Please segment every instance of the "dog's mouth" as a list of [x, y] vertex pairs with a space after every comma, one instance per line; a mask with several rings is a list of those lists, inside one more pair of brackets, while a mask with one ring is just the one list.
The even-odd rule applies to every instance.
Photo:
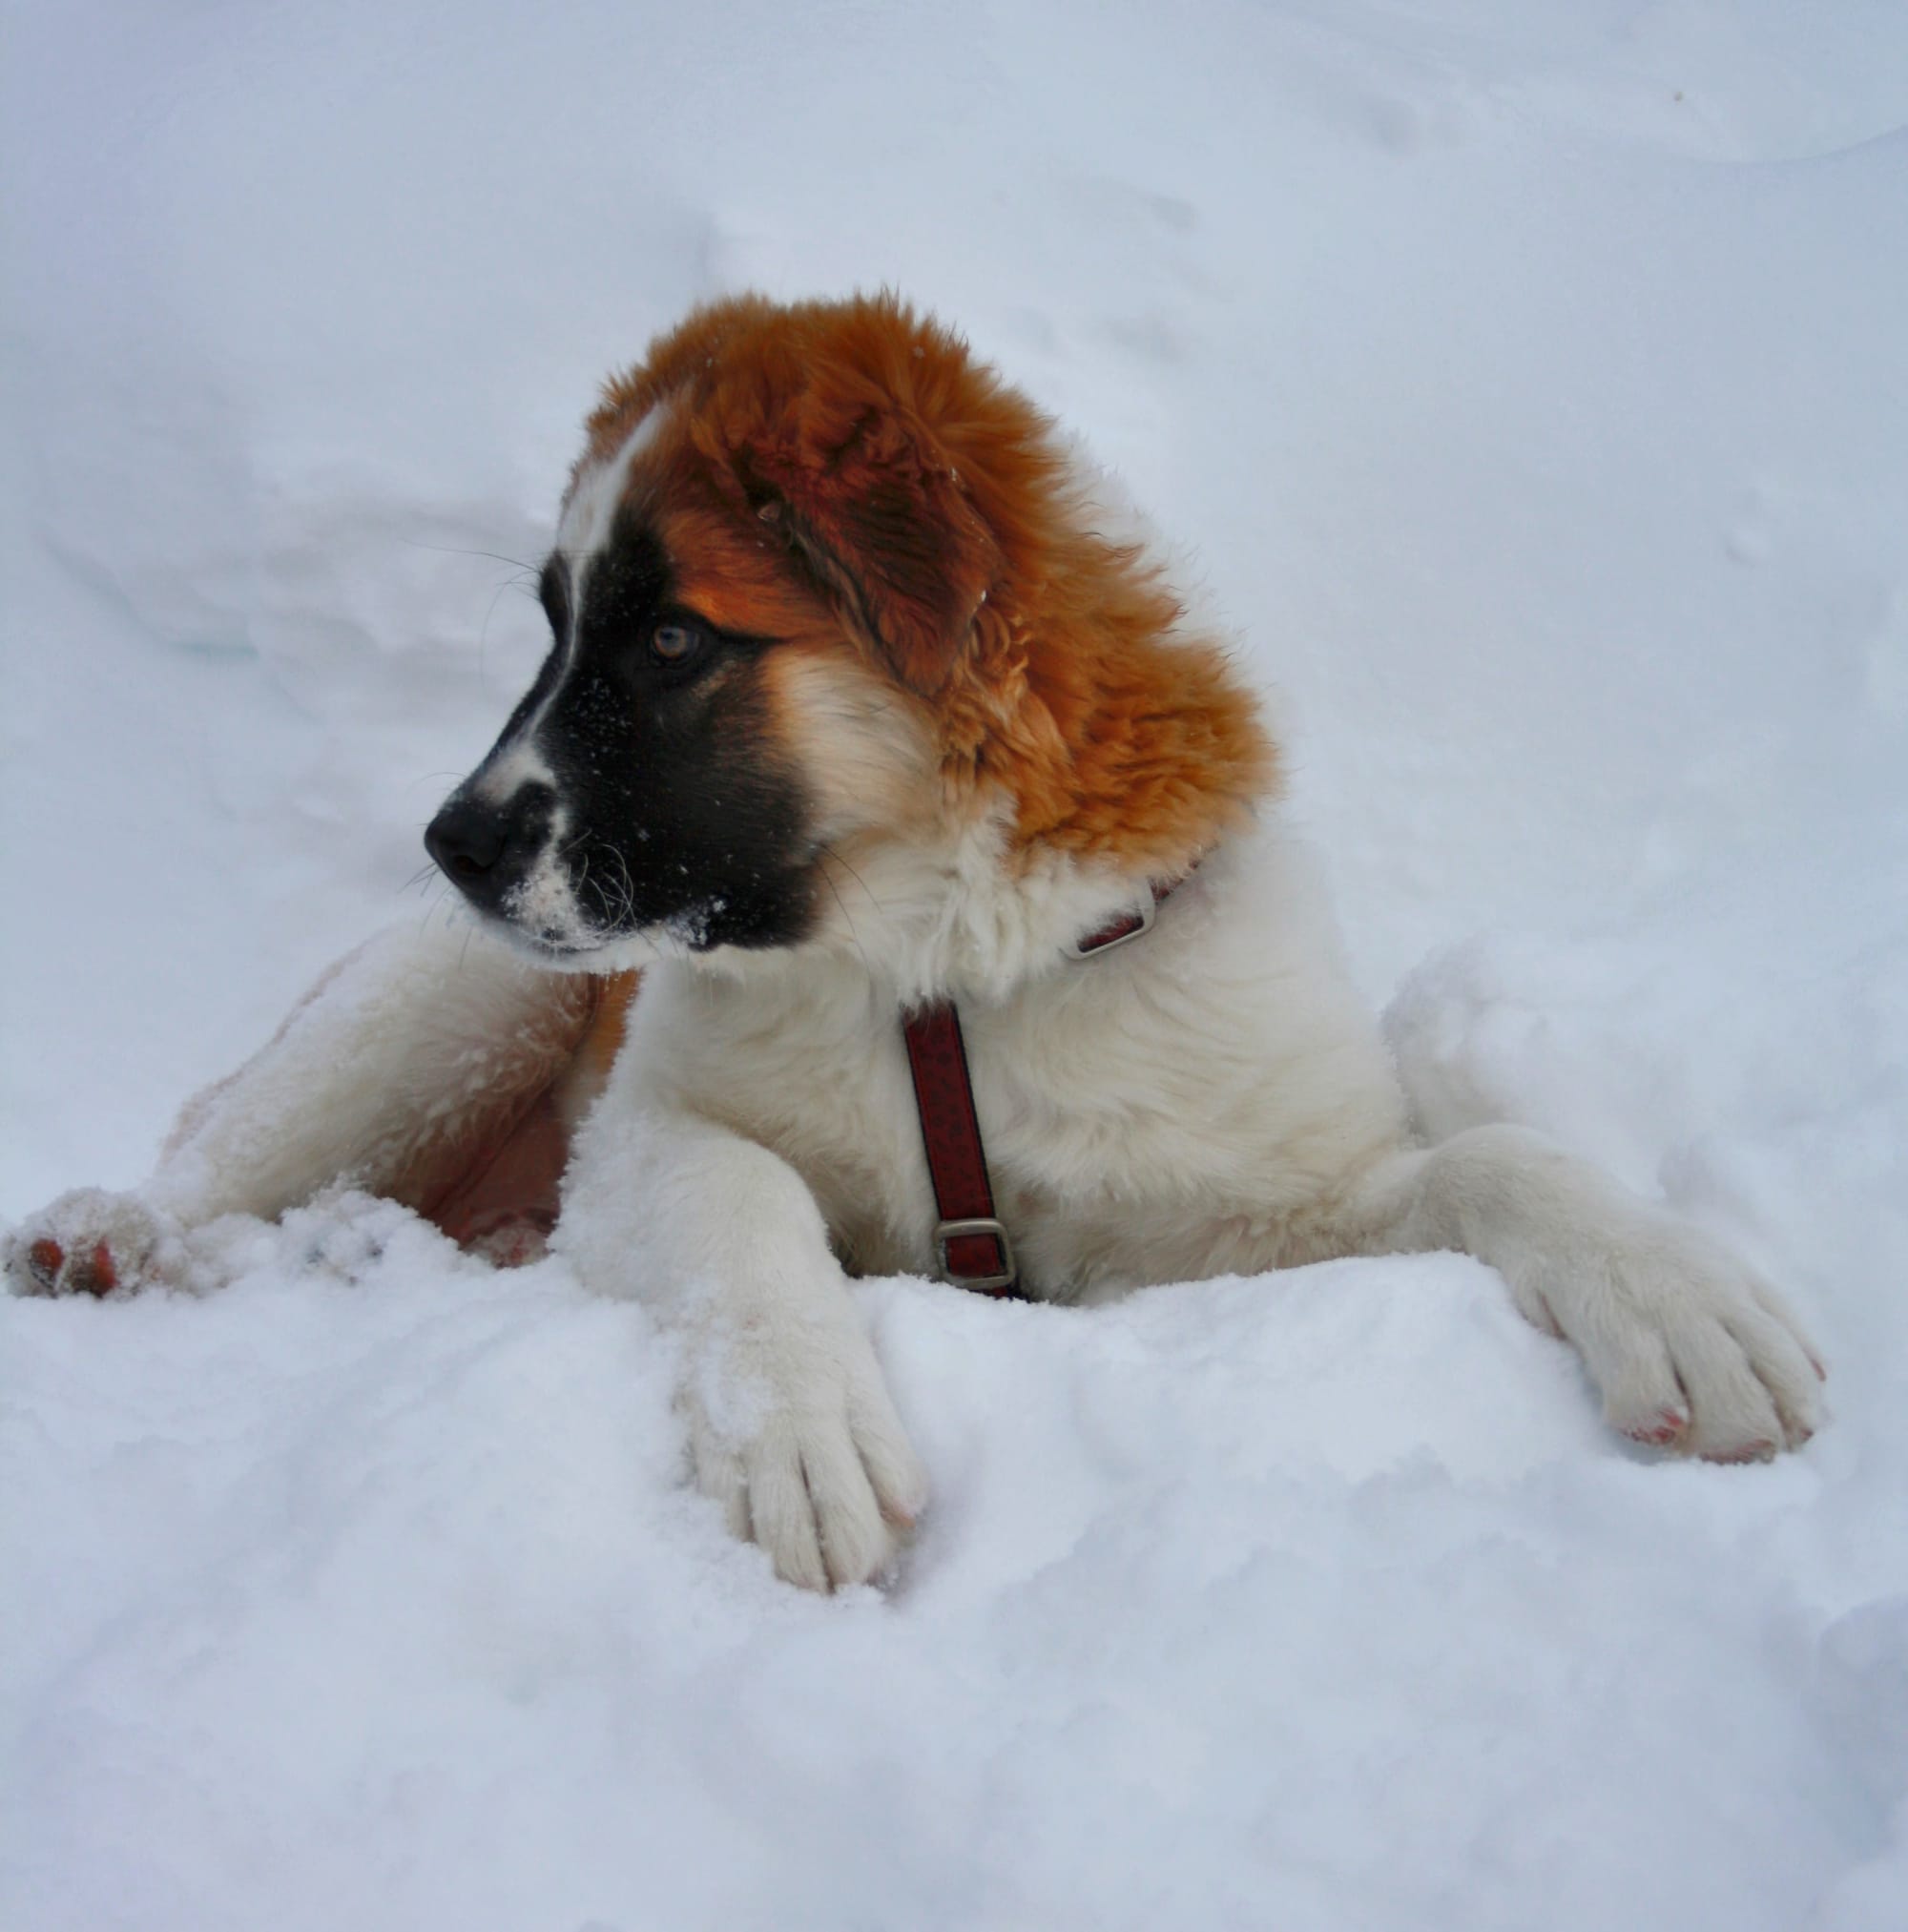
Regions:
[[[635, 876], [616, 846], [588, 834], [571, 834], [568, 813], [553, 798], [498, 808], [462, 787], [434, 818], [424, 841], [442, 873], [483, 922], [522, 951], [557, 968], [631, 965], [628, 955], [700, 954], [724, 945], [758, 943], [750, 924], [754, 908], [736, 904], [733, 891], [702, 883], [687, 861], [674, 864], [673, 890], [657, 893], [655, 881]], [[791, 933], [776, 933], [772, 943], [785, 943]]]
[[627, 953], [633, 947], [648, 953], [701, 953], [722, 943], [717, 929], [727, 903], [718, 894], [654, 921], [602, 926], [572, 923], [553, 924], [529, 921], [507, 908], [489, 918], [521, 948], [550, 964], [602, 963], [604, 955]]
[[585, 913], [552, 922], [506, 903], [495, 909], [475, 907], [483, 921], [516, 948], [544, 964], [559, 968], [618, 970], [662, 956], [706, 953], [724, 944], [728, 937], [721, 928], [728, 902], [718, 893], [657, 919], [607, 925], [594, 924]]
[[524, 928], [509, 919], [494, 920], [490, 923], [500, 926], [513, 944], [540, 960], [551, 963], [579, 962], [592, 958], [613, 942], [613, 936], [589, 941], [575, 941], [565, 938], [549, 929], [540, 931]]

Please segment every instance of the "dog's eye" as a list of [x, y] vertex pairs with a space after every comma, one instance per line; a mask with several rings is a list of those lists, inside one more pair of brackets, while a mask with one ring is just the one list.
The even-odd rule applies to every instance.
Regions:
[[658, 626], [650, 635], [650, 652], [658, 662], [674, 665], [685, 663], [696, 654], [703, 640], [701, 632], [694, 627], [678, 623], [669, 623]]

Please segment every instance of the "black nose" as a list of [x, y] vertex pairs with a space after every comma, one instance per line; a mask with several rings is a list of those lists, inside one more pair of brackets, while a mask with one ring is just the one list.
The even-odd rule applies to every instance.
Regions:
[[493, 911], [506, 893], [525, 877], [548, 836], [554, 796], [547, 786], [531, 784], [523, 786], [502, 806], [467, 794], [453, 794], [426, 828], [424, 841], [430, 857], [446, 876], [477, 907]]

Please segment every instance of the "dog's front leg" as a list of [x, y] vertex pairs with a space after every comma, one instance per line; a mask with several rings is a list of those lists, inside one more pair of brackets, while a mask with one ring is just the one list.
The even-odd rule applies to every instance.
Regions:
[[152, 1174], [135, 1191], [76, 1188], [0, 1237], [0, 1279], [22, 1294], [106, 1293], [153, 1285], [208, 1288], [220, 1284], [218, 1263], [196, 1248], [195, 1231], [234, 1213], [272, 1218], [341, 1180], [425, 1208], [434, 1173], [454, 1170], [491, 1127], [550, 1084], [591, 1019], [591, 983], [541, 969], [480, 931], [439, 919], [394, 926], [326, 969], [264, 1047], [236, 1071], [187, 1104]]
[[733, 1530], [763, 1546], [782, 1578], [817, 1590], [870, 1580], [890, 1564], [896, 1532], [909, 1528], [925, 1501], [925, 1478], [896, 1412], [811, 1192], [792, 1168], [767, 1149], [671, 1103], [614, 1088], [578, 1135], [555, 1240], [596, 1292], [644, 1300], [680, 1338], [684, 1350], [681, 1394], [697, 1484], [722, 1504]]
[[1468, 1252], [1499, 1270], [1526, 1319], [1576, 1345], [1600, 1389], [1609, 1423], [1634, 1440], [1724, 1462], [1757, 1461], [1808, 1441], [1819, 1417], [1820, 1362], [1776, 1292], [1738, 1257], [1693, 1226], [1637, 1198], [1611, 1177], [1522, 1128], [1487, 1125], [1426, 1150], [1397, 1153], [1375, 1171], [1352, 1203], [1355, 1244], [1368, 1251], [1414, 1252], [1447, 1249]]

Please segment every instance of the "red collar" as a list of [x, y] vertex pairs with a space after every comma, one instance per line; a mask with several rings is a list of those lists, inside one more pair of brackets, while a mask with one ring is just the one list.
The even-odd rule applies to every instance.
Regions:
[[[906, 1016], [904, 1031], [928, 1168], [936, 1200], [935, 1257], [943, 1276], [960, 1285], [999, 1298], [1018, 1296], [1018, 1270], [1008, 1234], [996, 1214], [958, 1011], [951, 1001], [944, 1000]], [[1064, 949], [1070, 958], [1086, 960], [1150, 931], [1158, 907], [1184, 879], [1160, 886], [1147, 886], [1144, 904]]]

